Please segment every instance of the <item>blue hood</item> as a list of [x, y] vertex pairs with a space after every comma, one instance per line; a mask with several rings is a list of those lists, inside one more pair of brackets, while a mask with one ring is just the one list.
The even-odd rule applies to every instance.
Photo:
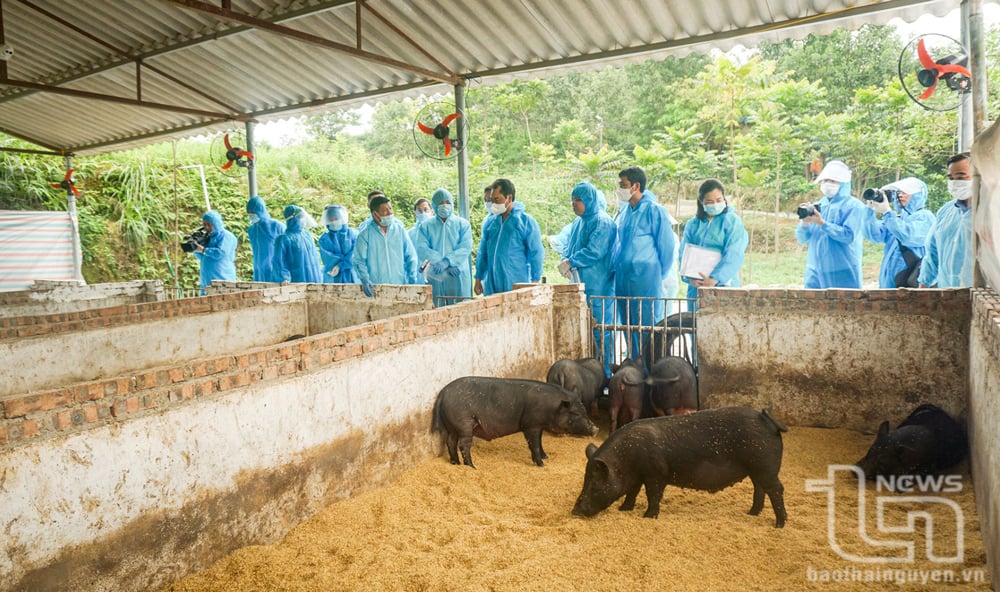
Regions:
[[222, 232], [225, 228], [221, 215], [218, 211], [210, 210], [203, 215], [202, 220], [210, 222], [213, 228], [213, 234]]
[[252, 213], [256, 215], [261, 219], [271, 218], [266, 208], [266, 205], [262, 198], [254, 196], [247, 201], [246, 210], [248, 213]]

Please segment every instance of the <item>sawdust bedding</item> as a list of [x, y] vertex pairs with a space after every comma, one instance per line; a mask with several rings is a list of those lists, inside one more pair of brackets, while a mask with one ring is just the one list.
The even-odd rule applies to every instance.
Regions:
[[[523, 436], [514, 435], [489, 442], [476, 440], [472, 452], [478, 469], [450, 465], [445, 455], [410, 469], [389, 486], [332, 505], [294, 529], [277, 545], [245, 547], [168, 588], [169, 592], [248, 591], [478, 591], [645, 590], [710, 591], [893, 590], [990, 589], [970, 478], [964, 470], [962, 492], [935, 494], [956, 501], [964, 515], [964, 560], [959, 563], [934, 563], [927, 559], [922, 522], [914, 534], [881, 535], [881, 539], [917, 540], [915, 563], [879, 565], [853, 563], [839, 557], [828, 542], [827, 494], [806, 491], [806, 479], [826, 479], [828, 465], [856, 462], [868, 447], [873, 437], [846, 430], [794, 427], [784, 437], [784, 455], [781, 473], [789, 519], [784, 529], [774, 529], [774, 515], [768, 501], [759, 517], [746, 515], [753, 497], [749, 479], [717, 494], [667, 487], [658, 520], [641, 518], [646, 505], [643, 491], [633, 512], [617, 512], [617, 503], [594, 518], [573, 517], [570, 512], [582, 486], [587, 442], [600, 443], [606, 436], [604, 429], [595, 439], [543, 436], [549, 459], [543, 469], [533, 465]], [[858, 536], [857, 489], [854, 480], [842, 476], [835, 486], [837, 538], [846, 554], [876, 555]], [[953, 510], [941, 503], [909, 508], [933, 511], [935, 551], [939, 557], [956, 555], [956, 528]], [[869, 535], [874, 531], [875, 496], [888, 494], [866, 487]], [[899, 584], [898, 577], [955, 578], [955, 583]], [[905, 525], [905, 505], [886, 515], [888, 524]], [[966, 583], [961, 579], [978, 573], [986, 582]]]

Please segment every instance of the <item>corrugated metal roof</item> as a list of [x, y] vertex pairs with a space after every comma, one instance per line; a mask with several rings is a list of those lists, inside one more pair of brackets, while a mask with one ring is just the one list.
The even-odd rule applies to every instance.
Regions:
[[[58, 151], [83, 154], [126, 148], [171, 137], [227, 128], [244, 119], [271, 120], [334, 104], [352, 105], [371, 98], [417, 92], [448, 91], [449, 81], [476, 80], [487, 83], [630, 62], [793, 37], [900, 17], [908, 21], [928, 12], [939, 16], [958, 6], [957, 0], [909, 1], [773, 0], [232, 0], [230, 11], [220, 7], [227, 3], [186, 0], [2, 0], [4, 42], [14, 48], [14, 55], [0, 69], [0, 131]], [[61, 95], [55, 88], [80, 92]], [[361, 6], [360, 35], [356, 23]]]

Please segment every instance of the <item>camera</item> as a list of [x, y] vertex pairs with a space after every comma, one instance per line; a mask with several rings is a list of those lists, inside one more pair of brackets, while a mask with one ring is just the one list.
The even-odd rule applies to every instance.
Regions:
[[813, 215], [821, 209], [818, 203], [812, 204], [804, 204], [799, 206], [796, 211], [796, 212], [800, 220]]
[[896, 201], [899, 195], [899, 189], [886, 189], [868, 188], [863, 193], [863, 200], [867, 201], [882, 202], [887, 201], [891, 202]]
[[209, 240], [209, 233], [203, 228], [198, 228], [197, 230], [185, 236], [180, 244], [182, 251], [189, 253], [195, 251], [197, 246], [207, 247]]

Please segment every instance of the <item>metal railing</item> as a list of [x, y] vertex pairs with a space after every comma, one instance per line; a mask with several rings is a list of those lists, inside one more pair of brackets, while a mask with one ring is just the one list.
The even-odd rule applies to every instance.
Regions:
[[591, 351], [594, 357], [617, 365], [627, 358], [640, 359], [648, 371], [657, 360], [666, 356], [682, 356], [697, 369], [697, 327], [695, 307], [696, 300], [683, 298], [677, 299], [638, 297], [589, 297], [593, 335]]

